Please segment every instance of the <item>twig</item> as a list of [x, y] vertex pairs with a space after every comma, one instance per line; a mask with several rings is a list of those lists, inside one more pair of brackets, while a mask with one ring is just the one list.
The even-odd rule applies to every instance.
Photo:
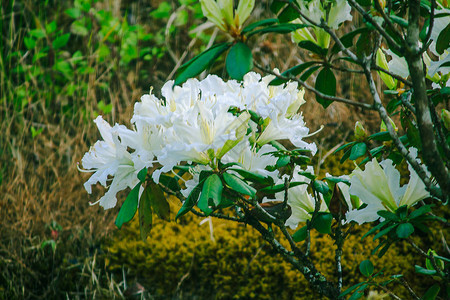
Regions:
[[358, 102], [344, 98], [332, 96], [324, 94], [312, 87], [302, 80], [295, 77], [289, 76], [288, 77], [278, 74], [255, 63], [254, 65], [259, 69], [264, 72], [274, 75], [279, 78], [283, 80], [289, 80], [296, 81], [307, 89], [313, 92], [319, 96], [325, 99], [333, 101], [340, 102], [370, 110], [374, 110], [375, 109], [372, 105]]
[[396, 79], [400, 81], [406, 85], [411, 86], [412, 86], [412, 82], [411, 82], [396, 74], [391, 72], [390, 71], [383, 68], [374, 64], [371, 67], [373, 70], [380, 71], [387, 74]]
[[412, 156], [401, 141], [392, 125], [390, 121], [386, 110], [382, 103], [377, 91], [376, 87], [370, 68], [370, 62], [366, 60], [366, 62], [364, 65], [364, 69], [369, 86], [370, 92], [372, 95], [374, 102], [374, 106], [378, 112], [380, 116], [384, 122], [391, 137], [394, 143], [400, 152], [406, 159], [416, 172], [424, 183], [427, 188], [430, 192], [434, 191], [434, 186], [431, 181], [429, 177], [427, 176], [426, 171], [423, 166], [418, 163]]

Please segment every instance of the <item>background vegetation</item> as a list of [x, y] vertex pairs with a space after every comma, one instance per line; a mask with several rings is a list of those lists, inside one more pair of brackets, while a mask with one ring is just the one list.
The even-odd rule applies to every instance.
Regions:
[[[83, 154], [99, 137], [92, 120], [100, 114], [111, 123], [124, 123], [132, 113], [134, 103], [153, 86], [156, 93], [164, 82], [172, 78], [175, 70], [184, 62], [216, 40], [225, 38], [211, 27], [205, 26], [199, 3], [193, 0], [153, 1], [87, 0], [55, 1], [8, 0], [1, 3], [0, 77], [0, 299], [118, 298], [138, 294], [147, 298], [218, 297], [268, 298], [316, 297], [307, 288], [303, 279], [270, 250], [257, 235], [236, 225], [215, 221], [212, 236], [208, 224], [199, 226], [200, 219], [189, 216], [181, 221], [183, 226], [173, 223], [155, 225], [153, 238], [146, 243], [139, 242], [135, 224], [119, 232], [113, 225], [118, 208], [105, 212], [97, 206], [88, 206], [103, 192], [99, 190], [90, 197], [81, 186], [87, 177], [76, 169]], [[351, 139], [354, 121], [364, 118], [366, 127], [378, 126], [379, 121], [373, 113], [357, 111], [334, 102], [326, 111], [313, 100], [301, 107], [308, 125], [313, 132], [323, 124], [326, 129], [313, 139], [321, 147], [316, 158], [317, 169], [339, 175], [335, 156], [330, 154], [331, 146]], [[286, 69], [308, 54], [291, 50], [289, 40], [279, 36], [268, 36], [254, 41], [254, 57], [266, 65]], [[347, 246], [344, 259], [355, 261], [355, 269], [346, 270], [346, 284], [351, 285], [358, 280], [356, 268], [360, 253], [369, 249], [356, 242]], [[319, 238], [314, 246], [330, 252], [319, 266], [326, 274], [333, 246], [327, 238]], [[338, 93], [344, 96], [351, 90], [364, 91], [364, 87], [349, 89], [350, 85], [359, 85], [350, 78], [338, 77]], [[394, 266], [393, 270], [402, 270], [409, 257], [399, 249], [400, 258], [384, 257]], [[255, 15], [265, 12], [267, 3], [258, 3]], [[222, 75], [223, 61], [213, 66], [212, 71]]]

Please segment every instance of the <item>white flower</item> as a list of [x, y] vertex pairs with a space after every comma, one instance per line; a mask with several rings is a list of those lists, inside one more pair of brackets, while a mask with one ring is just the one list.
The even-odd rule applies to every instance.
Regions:
[[133, 188], [138, 182], [137, 176], [138, 170], [135, 169], [130, 153], [127, 150], [119, 141], [117, 132], [115, 131], [117, 124], [114, 129], [100, 116], [94, 120], [101, 134], [103, 141], [97, 141], [86, 154], [82, 157], [82, 164], [83, 168], [94, 173], [84, 185], [88, 193], [92, 192], [91, 186], [99, 182], [106, 188], [110, 176], [114, 176], [107, 192], [97, 202], [106, 209], [114, 207], [117, 201], [116, 197], [116, 193], [129, 187]]
[[[290, 227], [292, 229], [296, 229], [299, 223], [305, 222], [311, 219], [312, 214], [315, 210], [315, 202], [312, 198], [307, 191], [308, 184], [309, 184], [311, 180], [297, 173], [302, 170], [297, 165], [294, 170], [292, 182], [306, 182], [304, 184], [289, 188], [288, 193], [288, 204], [291, 208], [292, 212], [291, 216], [286, 220], [285, 225]], [[324, 200], [321, 197], [320, 202], [320, 212], [328, 212], [327, 206]], [[276, 194], [275, 197], [276, 197], [275, 201], [284, 201], [285, 193], [284, 191]], [[307, 172], [313, 173], [313, 167], [308, 165]], [[282, 184], [286, 175], [276, 183], [278, 184]], [[274, 201], [269, 199], [264, 199], [263, 202]]]
[[[360, 224], [377, 220], [379, 217], [376, 213], [381, 210], [386, 210], [394, 212], [400, 207], [404, 205], [410, 207], [414, 205], [419, 201], [429, 197], [429, 193], [426, 191], [425, 186], [412, 167], [408, 164], [410, 175], [410, 180], [407, 186], [400, 187], [400, 174], [393, 164], [391, 160], [385, 160], [380, 163], [374, 158], [371, 162], [367, 163], [364, 171], [358, 168], [353, 171], [351, 175], [349, 193], [358, 197], [363, 202], [369, 205], [361, 210], [353, 210], [348, 212], [346, 216], [348, 221], [356, 221]], [[413, 155], [417, 154], [417, 149], [411, 148], [410, 150]]]
[[231, 31], [230, 33], [239, 33], [242, 28], [243, 23], [247, 20], [251, 13], [254, 7], [255, 0], [240, 0], [237, 9], [233, 15], [233, 0], [200, 0], [202, 11], [205, 17], [221, 29], [221, 30], [226, 32]]

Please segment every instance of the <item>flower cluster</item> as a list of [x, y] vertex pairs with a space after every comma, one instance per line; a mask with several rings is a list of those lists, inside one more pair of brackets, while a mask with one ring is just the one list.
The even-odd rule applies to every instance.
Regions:
[[[91, 194], [91, 186], [98, 182], [109, 189], [97, 202], [106, 209], [116, 206], [116, 193], [129, 187], [133, 188], [139, 181], [136, 175], [144, 168], [152, 168], [152, 179], [158, 183], [161, 173], [170, 172], [175, 166], [186, 163], [198, 165], [203, 169], [215, 170], [220, 162], [241, 162], [240, 168], [277, 179], [277, 171], [268, 171], [267, 166], [275, 164], [276, 158], [265, 154], [277, 150], [268, 143], [275, 140], [287, 139], [298, 148], [308, 149], [314, 154], [317, 147], [302, 140], [309, 132], [298, 109], [304, 103], [303, 92], [297, 88], [297, 83], [288, 83], [283, 86], [268, 86], [273, 76], [262, 77], [255, 73], [247, 73], [242, 82], [231, 80], [227, 82], [212, 74], [202, 81], [194, 79], [189, 80], [181, 86], [175, 86], [173, 81], [167, 82], [162, 89], [163, 100], [152, 94], [144, 95], [134, 108], [134, 114], [131, 120], [133, 129], [117, 124], [112, 127], [100, 116], [95, 120], [103, 140], [96, 143], [82, 159], [82, 168], [94, 173], [85, 184], [86, 190]], [[187, 182], [187, 190], [193, 185]]]

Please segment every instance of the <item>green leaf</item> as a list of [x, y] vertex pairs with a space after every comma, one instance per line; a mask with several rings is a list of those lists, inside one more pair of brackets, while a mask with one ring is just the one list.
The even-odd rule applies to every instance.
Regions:
[[30, 50], [34, 49], [35, 45], [36, 45], [36, 41], [33, 38], [29, 37], [25, 37], [24, 39], [24, 43], [28, 50]]
[[205, 180], [204, 180], [199, 182], [199, 183], [191, 192], [176, 215], [175, 220], [189, 212], [196, 204], [200, 194]]
[[152, 197], [151, 194], [151, 190], [149, 186], [144, 189], [143, 193], [139, 202], [139, 210], [138, 208], [139, 217], [140, 235], [142, 240], [145, 241], [151, 230], [152, 226], [152, 211], [150, 198]]
[[322, 66], [314, 66], [312, 67], [307, 70], [300, 76], [300, 80], [305, 81], [317, 70]]
[[387, 141], [391, 140], [391, 138], [389, 132], [385, 131], [381, 132], [379, 132], [371, 135], [367, 138], [370, 140], [383, 141]]
[[224, 173], [223, 176], [225, 183], [230, 186], [232, 190], [242, 194], [252, 196], [250, 197], [255, 198], [256, 194], [256, 189], [255, 189], [239, 178], [233, 174]]
[[292, 237], [295, 242], [299, 242], [305, 240], [307, 237], [307, 226], [303, 226], [292, 235]]
[[246, 180], [251, 181], [256, 183], [265, 184], [273, 184], [273, 180], [272, 178], [268, 176], [266, 177], [257, 173], [255, 173], [250, 171], [242, 170], [244, 169], [229, 168], [230, 171], [234, 171], [238, 173], [240, 175]]
[[115, 224], [119, 229], [121, 228], [123, 224], [129, 222], [134, 216], [137, 210], [139, 193], [139, 190], [141, 186], [141, 185], [140, 181], [130, 192], [121, 207], [117, 217], [116, 216]]
[[89, 31], [87, 27], [86, 26], [85, 22], [81, 21], [84, 19], [80, 19], [73, 22], [70, 28], [72, 33], [82, 36], [87, 36], [89, 33]]
[[397, 227], [396, 232], [397, 236], [402, 239], [405, 238], [409, 237], [414, 231], [414, 228], [412, 224], [408, 223], [402, 223]]
[[[332, 71], [328, 68], [323, 68], [319, 73], [316, 79], [315, 85], [315, 89], [324, 94], [331, 96], [335, 96], [336, 92], [336, 79]], [[326, 108], [334, 101], [326, 99], [325, 99], [321, 97], [316, 94], [316, 100], [325, 108]]]
[[[315, 62], [306, 62], [299, 65], [293, 67], [287, 70], [281, 74], [281, 76], [286, 77], [294, 77], [301, 73], [309, 67], [315, 64]], [[279, 78], [275, 78], [268, 84], [271, 85], [280, 85], [288, 81], [288, 80], [281, 79]]]
[[244, 28], [241, 32], [243, 34], [249, 32], [258, 27], [268, 26], [273, 24], [278, 23], [278, 20], [273, 18], [271, 19], [267, 19], [255, 22], [255, 23], [250, 24]]
[[291, 159], [289, 155], [285, 155], [287, 156], [283, 156], [278, 159], [276, 163], [276, 167], [279, 168], [283, 167], [290, 163]]
[[350, 181], [346, 179], [330, 176], [331, 177], [325, 177], [324, 179], [331, 182], [336, 183], [342, 182], [348, 185], [350, 185]]
[[425, 275], [434, 275], [438, 272], [435, 270], [429, 270], [420, 266], [416, 265], [415, 264], [415, 269], [416, 273], [422, 274]]
[[369, 260], [365, 260], [361, 262], [359, 266], [360, 273], [367, 277], [369, 277], [373, 274], [374, 270], [374, 267], [371, 261]]
[[270, 6], [270, 10], [275, 14], [279, 14], [278, 13], [283, 7], [285, 7], [286, 3], [284, 2], [279, 1], [276, 0], [272, 1], [272, 2]]
[[[343, 44], [345, 48], [349, 48], [349, 47], [353, 46], [353, 40], [355, 36], [364, 32], [368, 32], [368, 28], [366, 27], [361, 27], [363, 28], [359, 28], [351, 32], [346, 34], [340, 38], [341, 43]], [[333, 47], [331, 52], [334, 54], [335, 54], [341, 51], [340, 47], [336, 44]]]
[[76, 19], [80, 17], [82, 12], [81, 11], [79, 8], [71, 8], [66, 10], [65, 9], [65, 14], [74, 19]]
[[400, 218], [395, 214], [391, 212], [386, 210], [381, 210], [383, 211], [378, 211], [377, 214], [387, 220], [396, 221], [400, 221]]
[[245, 43], [239, 42], [232, 47], [227, 56], [226, 61], [226, 69], [231, 78], [238, 80], [242, 80], [244, 75], [250, 71], [253, 67], [253, 60], [252, 53], [249, 47]]
[[341, 158], [340, 161], [341, 164], [345, 162], [349, 157], [351, 153], [351, 150], [353, 149], [348, 149]]
[[149, 200], [153, 211], [160, 218], [167, 221], [170, 220], [170, 206], [166, 199], [165, 195], [160, 186], [154, 182], [150, 182], [146, 189], [152, 190], [151, 191]]
[[355, 300], [360, 299], [363, 295], [364, 297], [364, 291], [368, 286], [368, 284], [366, 283], [364, 284], [356, 290], [348, 300]]
[[316, 229], [319, 232], [323, 234], [327, 234], [331, 233], [331, 226], [333, 218], [332, 214], [323, 212], [318, 212], [312, 224], [312, 227]]
[[445, 28], [445, 29], [441, 31], [437, 39], [436, 44], [436, 50], [439, 54], [443, 54], [444, 50], [448, 49], [450, 46], [450, 24], [448, 24]]
[[393, 224], [389, 226], [382, 230], [377, 234], [374, 236], [373, 240], [375, 240], [387, 234], [394, 229], [397, 225], [398, 224]]
[[248, 37], [252, 36], [257, 33], [261, 34], [270, 33], [280, 33], [282, 34], [289, 33], [301, 28], [310, 27], [310, 25], [304, 24], [300, 24], [284, 23], [286, 24], [281, 24], [273, 25], [253, 31], [248, 34]]
[[321, 56], [326, 56], [328, 49], [323, 48], [319, 46], [311, 41], [306, 40], [304, 41], [300, 41], [298, 44], [298, 46], [305, 49], [317, 54]]
[[434, 284], [434, 285], [430, 287], [422, 297], [423, 300], [434, 300], [436, 299], [438, 295], [440, 290], [440, 286], [438, 284]]
[[54, 49], [58, 49], [64, 47], [68, 42], [70, 37], [70, 33], [65, 33], [67, 34], [64, 34], [55, 38], [55, 39], [52, 43], [53, 50]]
[[299, 16], [299, 14], [297, 10], [291, 5], [287, 5], [284, 9], [278, 16], [280, 23], [287, 23], [298, 18]]
[[[277, 193], [285, 190], [285, 185], [283, 184], [278, 184], [276, 185], [275, 185], [263, 188], [259, 190], [259, 192], [273, 194], [273, 193]], [[309, 184], [306, 182], [290, 182], [289, 184], [289, 188], [305, 184]]]
[[320, 193], [324, 195], [325, 195], [331, 192], [330, 188], [329, 188], [328, 184], [320, 180], [315, 180], [313, 183], [313, 188]]
[[339, 295], [339, 299], [344, 297], [345, 296], [349, 294], [356, 289], [361, 286], [365, 284], [365, 282], [361, 282], [359, 283], [354, 285], [350, 287], [344, 291]]
[[380, 223], [379, 224], [372, 228], [365, 234], [363, 236], [361, 239], [361, 241], [366, 237], [374, 233], [379, 230], [383, 227], [389, 223], [389, 221], [384, 221]]
[[361, 142], [354, 145], [351, 150], [350, 157], [349, 155], [350, 160], [355, 160], [360, 157], [366, 154], [367, 147], [365, 143], [363, 142]]
[[178, 176], [175, 177], [163, 174], [161, 174], [160, 179], [160, 183], [171, 190], [176, 192], [181, 190], [181, 188], [177, 180]]
[[408, 26], [408, 21], [400, 17], [393, 14], [392, 13], [389, 17], [393, 22], [399, 25], [404, 28], [407, 28]]
[[211, 206], [217, 206], [221, 203], [223, 186], [219, 176], [217, 174], [213, 174], [207, 178], [203, 186], [201, 195], [197, 205], [201, 211], [208, 215], [214, 210], [209, 207]]
[[334, 154], [335, 154], [340, 151], [345, 149], [355, 144], [356, 143], [358, 142], [351, 142], [346, 144], [345, 144], [337, 148], [333, 153]]
[[175, 81], [175, 85], [179, 85], [185, 82], [187, 79], [192, 78], [199, 74], [212, 64], [218, 57], [230, 47], [231, 43], [222, 43], [213, 46], [196, 56], [192, 59], [186, 63], [178, 69], [178, 74]]
[[147, 170], [148, 172], [147, 168], [142, 168], [144, 169], [140, 170], [137, 176], [138, 179], [142, 182], [144, 182], [146, 178], [147, 174]]
[[29, 31], [29, 35], [37, 39], [45, 38], [46, 36], [46, 34], [44, 30], [42, 29], [34, 29]]

